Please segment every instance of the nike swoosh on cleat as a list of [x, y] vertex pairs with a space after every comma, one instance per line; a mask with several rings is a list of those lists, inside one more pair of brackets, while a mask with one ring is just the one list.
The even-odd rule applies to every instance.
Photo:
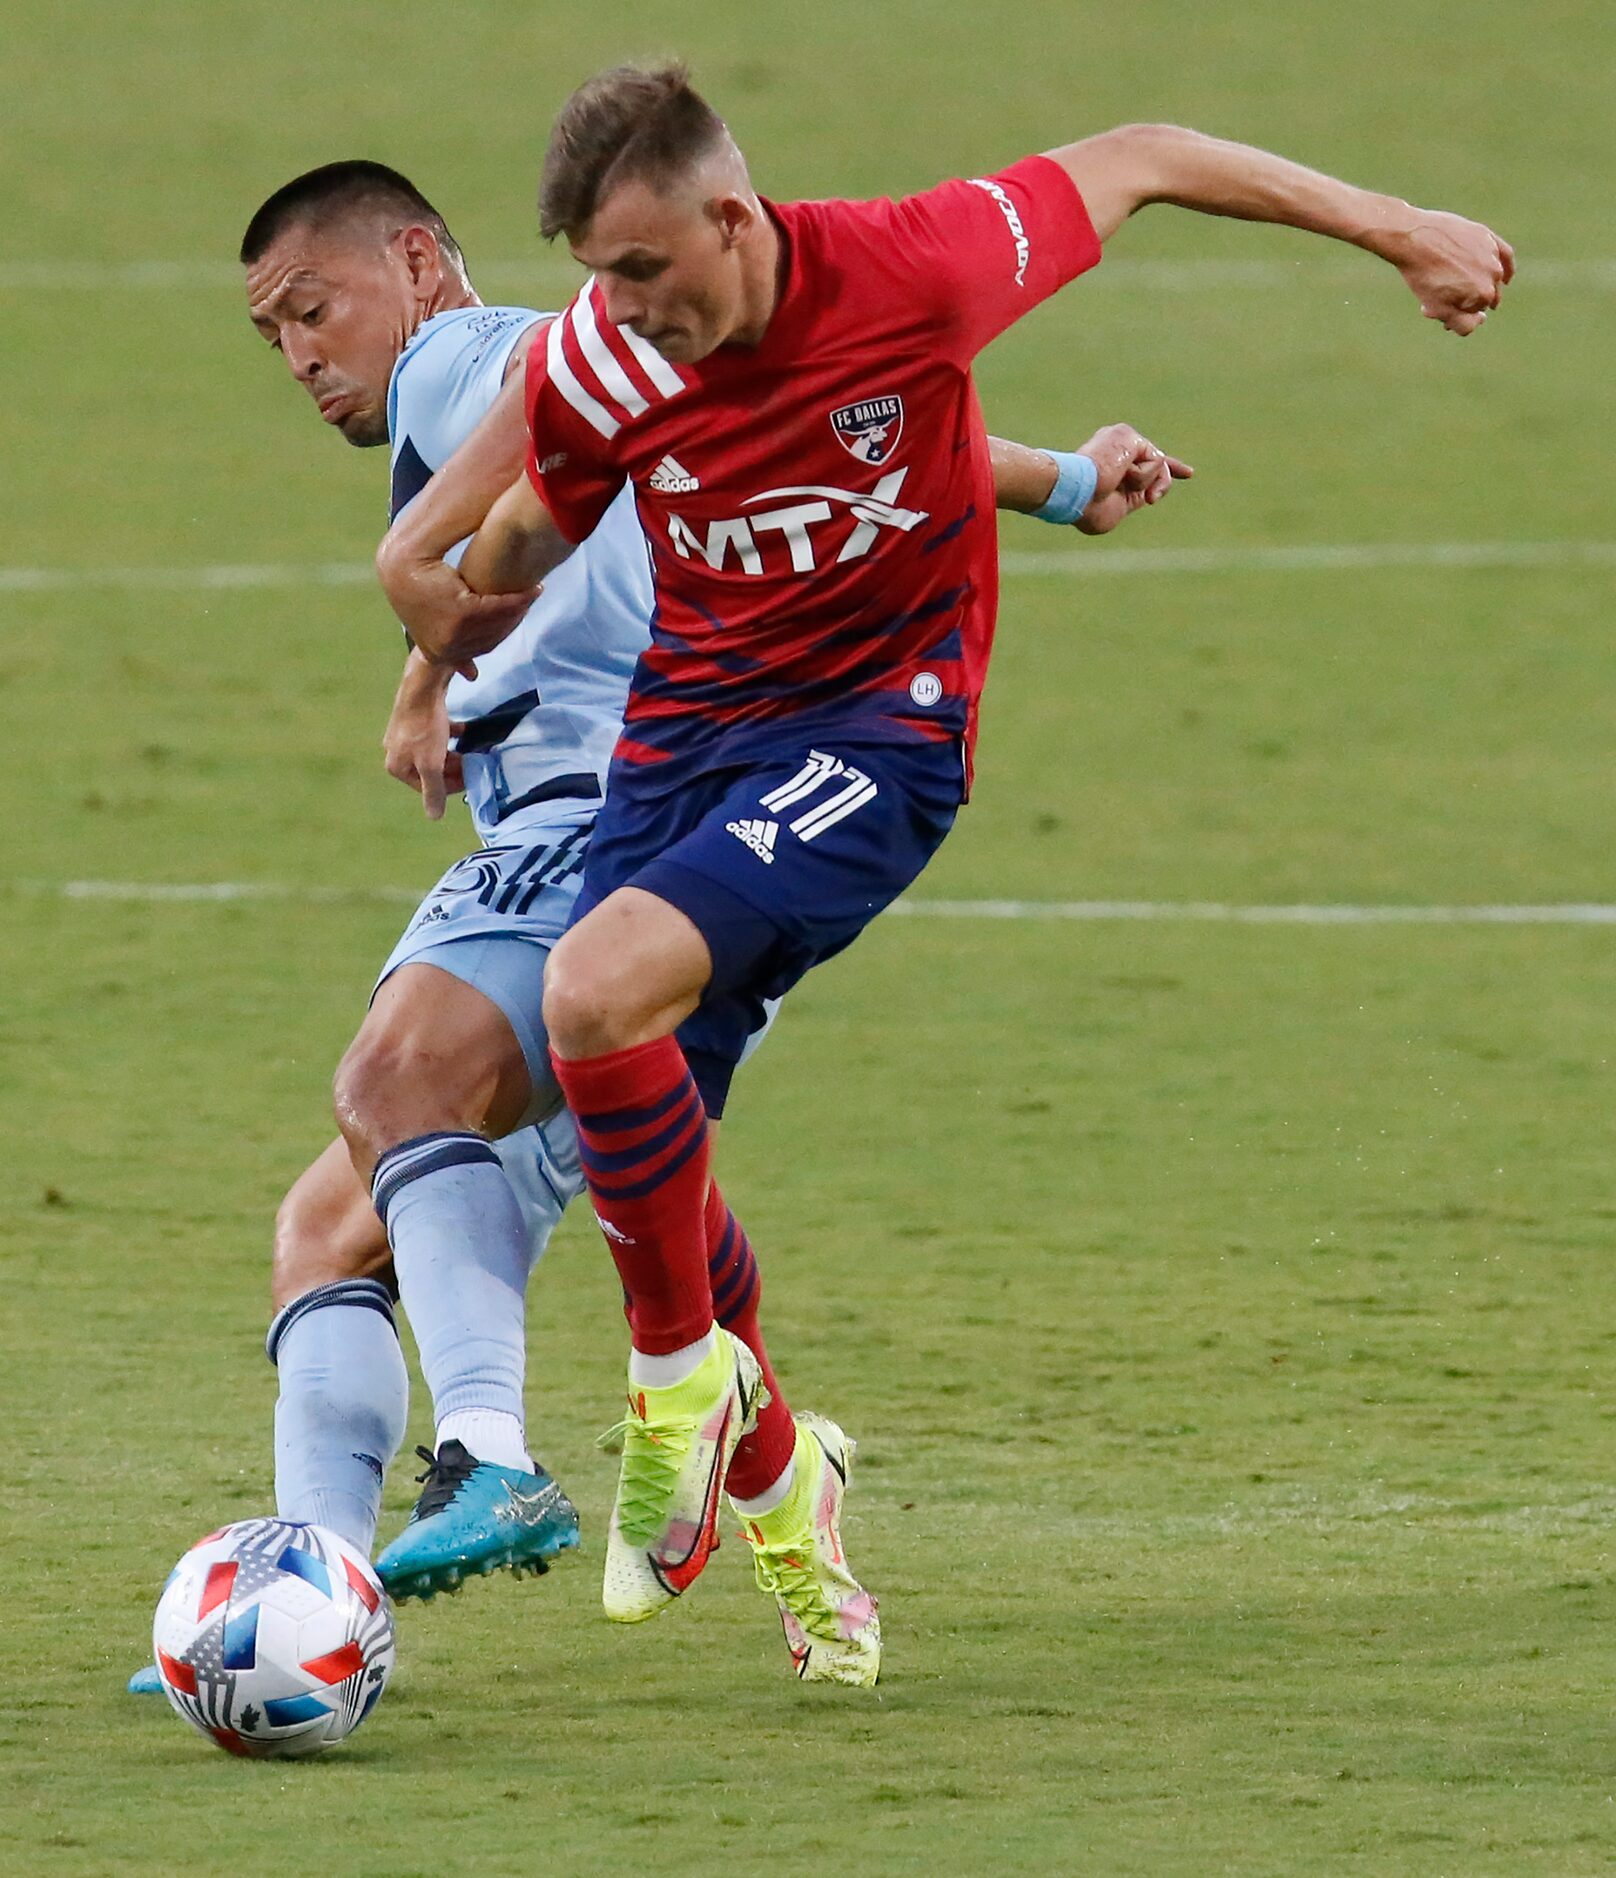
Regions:
[[724, 1422], [719, 1432], [703, 1506], [703, 1516], [690, 1549], [682, 1561], [671, 1562], [647, 1553], [648, 1561], [658, 1580], [671, 1595], [680, 1595], [697, 1577], [712, 1549], [717, 1525], [722, 1482], [722, 1465], [728, 1430], [734, 1415], [733, 1400], [726, 1410]]
[[548, 1502], [554, 1499], [552, 1488], [547, 1486], [531, 1494], [521, 1493], [507, 1481], [504, 1485], [512, 1509], [519, 1517], [529, 1517], [543, 1510]]

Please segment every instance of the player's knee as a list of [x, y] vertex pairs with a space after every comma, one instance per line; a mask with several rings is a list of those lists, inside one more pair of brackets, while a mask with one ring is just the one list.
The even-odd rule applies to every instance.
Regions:
[[564, 1058], [591, 1055], [622, 1047], [619, 1036], [631, 1026], [635, 1013], [628, 1008], [610, 961], [603, 959], [595, 948], [577, 941], [575, 933], [569, 933], [552, 949], [544, 975], [543, 1015], [548, 1038]]
[[351, 1144], [356, 1136], [368, 1138], [374, 1134], [389, 1086], [394, 1087], [406, 1069], [402, 1053], [385, 1039], [372, 1039], [362, 1035], [352, 1043], [340, 1061], [333, 1082], [333, 1108], [338, 1127]]
[[400, 1142], [441, 1129], [503, 1132], [514, 1125], [527, 1099], [527, 1071], [517, 1051], [514, 1067], [469, 1047], [456, 1050], [431, 1037], [386, 1029], [361, 1032], [340, 1062], [333, 1084], [333, 1110], [356, 1170], [368, 1181], [375, 1159]]
[[459, 1125], [449, 1110], [458, 1110], [458, 1077], [453, 1059], [439, 1060], [428, 1057], [407, 1037], [384, 1030], [376, 1034], [361, 1033], [350, 1046], [338, 1066], [333, 1085], [334, 1110], [338, 1126], [351, 1146], [360, 1141], [378, 1149], [391, 1145], [398, 1126], [404, 1126], [407, 1133], [419, 1132], [414, 1123], [423, 1105], [434, 1112], [427, 1118], [431, 1125]]

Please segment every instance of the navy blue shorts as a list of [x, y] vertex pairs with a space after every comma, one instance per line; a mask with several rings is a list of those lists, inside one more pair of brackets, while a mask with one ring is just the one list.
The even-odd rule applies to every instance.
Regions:
[[686, 914], [703, 934], [714, 970], [700, 1007], [677, 1033], [710, 1114], [721, 1115], [731, 1076], [748, 1039], [763, 1020], [764, 1001], [780, 997], [813, 966], [841, 951], [917, 878], [950, 829], [965, 792], [963, 756], [959, 742], [873, 742], [823, 729], [810, 741], [793, 739], [787, 726], [778, 740], [779, 756], [687, 771], [667, 765], [614, 764], [587, 856], [573, 923], [619, 887], [631, 885], [654, 894]]

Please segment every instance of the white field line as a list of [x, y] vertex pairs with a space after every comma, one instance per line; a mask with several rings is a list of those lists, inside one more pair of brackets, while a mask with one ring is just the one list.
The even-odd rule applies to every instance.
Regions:
[[103, 880], [80, 880], [57, 882], [18, 879], [1, 888], [24, 896], [142, 904], [280, 902], [304, 905], [335, 905], [359, 903], [417, 904], [424, 898], [432, 883], [428, 882], [419, 887], [384, 885], [336, 887], [268, 882], [126, 882]]
[[1017, 921], [1212, 923], [1323, 926], [1405, 925], [1616, 925], [1616, 905], [1599, 903], [1424, 905], [1395, 903], [1373, 904], [1253, 904], [1200, 902], [983, 900], [903, 899], [889, 910], [896, 914], [937, 918]]
[[56, 567], [0, 566], [0, 593], [27, 594], [101, 590], [242, 591], [268, 588], [361, 587], [374, 583], [377, 575], [369, 562], [314, 564], [230, 564], [133, 567], [95, 566], [78, 569]]
[[237, 591], [268, 588], [359, 587], [375, 581], [374, 567], [364, 562], [315, 564], [230, 564], [136, 567], [101, 566], [81, 569], [0, 565], [0, 593], [48, 593], [90, 590], [158, 590]]
[[[1268, 905], [1213, 902], [982, 900], [903, 898], [888, 909], [892, 915], [957, 920], [1087, 922], [1209, 923], [1330, 927], [1379, 925], [1616, 926], [1616, 904], [1584, 903], [1422, 905], [1305, 903]], [[101, 880], [46, 881], [25, 879], [0, 882], [0, 894], [140, 904], [275, 902], [314, 905], [364, 903], [415, 904], [431, 886], [376, 885], [347, 888], [271, 882], [149, 882]]]
[[1356, 572], [1395, 568], [1469, 569], [1616, 568], [1616, 542], [1493, 541], [1489, 542], [1256, 545], [1225, 548], [1144, 550], [1071, 548], [1039, 552], [1003, 552], [1000, 557], [1000, 571], [1007, 575], [1102, 577], [1137, 574], [1186, 575], [1226, 572]]
[[[1567, 541], [1254, 545], [1209, 548], [1134, 550], [1092, 546], [1036, 552], [1005, 552], [1000, 557], [1001, 572], [1009, 576], [1105, 578], [1141, 575], [1174, 576], [1245, 572], [1262, 573], [1355, 572], [1400, 568], [1449, 570], [1616, 569], [1616, 542]], [[66, 593], [95, 590], [232, 592], [276, 588], [360, 588], [376, 578], [368, 561], [310, 564], [290, 563], [84, 568], [0, 566], [0, 595]]]
[[[1109, 258], [1090, 278], [1083, 291], [1105, 286], [1165, 291], [1262, 290], [1288, 284], [1371, 285], [1379, 278], [1360, 258], [1344, 257], [1321, 260], [1222, 259], [1211, 257], [1175, 259]], [[224, 258], [192, 260], [138, 260], [0, 259], [0, 291], [30, 292], [167, 291], [178, 289], [241, 289], [241, 268]], [[474, 266], [474, 277], [485, 293], [549, 288], [553, 297], [568, 297], [582, 281], [580, 270], [563, 256], [537, 249], [530, 258], [489, 261]], [[1526, 255], [1518, 260], [1520, 283], [1532, 288], [1616, 290], [1616, 258], [1536, 259]]]

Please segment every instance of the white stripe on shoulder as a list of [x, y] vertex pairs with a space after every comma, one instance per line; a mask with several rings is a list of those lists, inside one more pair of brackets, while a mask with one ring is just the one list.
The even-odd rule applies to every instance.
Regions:
[[613, 328], [628, 347], [644, 370], [654, 386], [666, 396], [674, 396], [686, 389], [686, 383], [677, 370], [656, 351], [649, 343], [626, 327]]
[[552, 320], [548, 331], [546, 361], [548, 378], [565, 401], [600, 434], [607, 439], [614, 437], [620, 428], [619, 422], [581, 383], [565, 358], [562, 340], [566, 318]]
[[569, 316], [585, 359], [596, 374], [608, 395], [620, 402], [630, 416], [638, 416], [649, 408], [648, 402], [611, 351], [599, 328], [588, 287], [574, 302]]

